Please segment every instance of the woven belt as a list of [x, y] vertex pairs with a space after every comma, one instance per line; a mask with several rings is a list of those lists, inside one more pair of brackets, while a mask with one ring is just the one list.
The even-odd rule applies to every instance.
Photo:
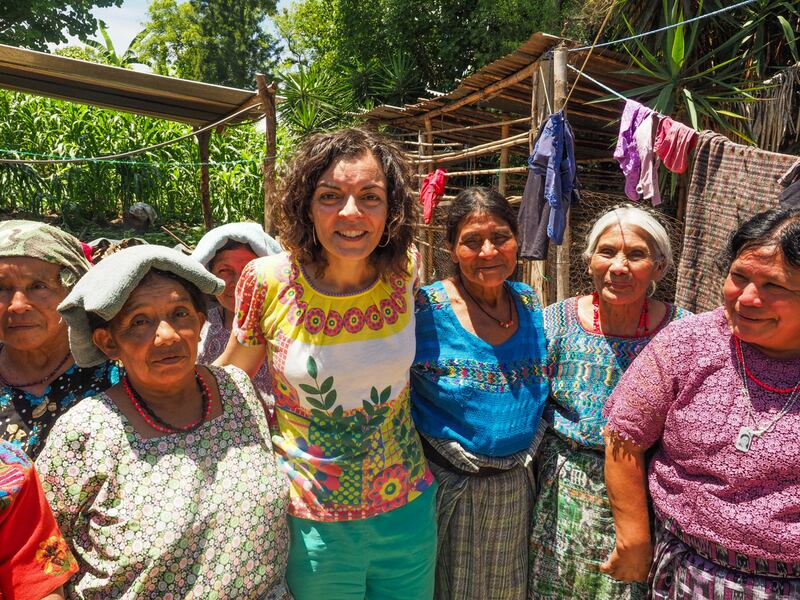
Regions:
[[700, 556], [724, 568], [741, 571], [752, 575], [785, 578], [800, 578], [800, 563], [780, 561], [756, 557], [732, 550], [707, 540], [690, 535], [682, 531], [681, 527], [672, 519], [658, 516], [657, 523], [678, 539], [688, 545]]
[[437, 451], [424, 436], [420, 436], [422, 443], [424, 453], [427, 459], [432, 463], [442, 468], [456, 473], [463, 476], [476, 477], [484, 477], [496, 475], [508, 472], [508, 470], [489, 467], [480, 467], [477, 472], [463, 470], [455, 466]]

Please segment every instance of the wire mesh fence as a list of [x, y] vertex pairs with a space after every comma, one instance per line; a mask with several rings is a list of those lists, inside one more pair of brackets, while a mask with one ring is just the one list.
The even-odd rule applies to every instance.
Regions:
[[[583, 190], [581, 194], [581, 202], [572, 208], [570, 215], [571, 240], [569, 256], [569, 296], [586, 294], [592, 291], [592, 284], [583, 255], [586, 243], [586, 237], [594, 222], [606, 211], [616, 206], [627, 203], [627, 199], [619, 195]], [[449, 203], [444, 203], [435, 210], [430, 224], [420, 226], [415, 240], [420, 252], [424, 268], [424, 281], [427, 283], [448, 277], [454, 272], [454, 266], [446, 240], [445, 223]], [[671, 240], [674, 265], [677, 265], [682, 247], [680, 222], [675, 217], [674, 209], [668, 202], [657, 208], [650, 208], [642, 203], [637, 206], [653, 213], [665, 227]], [[556, 247], [551, 243], [546, 264], [541, 267], [546, 283], [545, 288], [550, 290], [543, 302], [548, 303], [555, 300], [556, 277]], [[658, 284], [654, 295], [656, 299], [672, 302], [674, 298], [677, 269], [673, 267]], [[532, 261], [520, 260], [517, 269], [512, 278], [532, 284], [536, 268]]]

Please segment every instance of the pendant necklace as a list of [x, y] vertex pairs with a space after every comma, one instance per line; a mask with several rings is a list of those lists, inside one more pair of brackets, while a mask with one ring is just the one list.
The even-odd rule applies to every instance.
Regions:
[[510, 328], [514, 324], [513, 315], [513, 309], [511, 295], [510, 291], [504, 281], [503, 286], [507, 294], [509, 317], [506, 321], [498, 319], [491, 314], [481, 306], [481, 305], [470, 293], [463, 281], [459, 273], [459, 281], [466, 294], [479, 309], [497, 323], [499, 327], [506, 329]]
[[[748, 379], [749, 371], [746, 366], [740, 340], [735, 337], [735, 343], [737, 351], [737, 365], [746, 402], [746, 407], [749, 419], [753, 423], [753, 427], [747, 424], [741, 426], [737, 435], [734, 445], [737, 450], [746, 453], [750, 449], [753, 439], [771, 431], [778, 421], [790, 411], [800, 396], [800, 382], [792, 389], [789, 397], [781, 409], [765, 425], [761, 425], [755, 415], [748, 387]], [[765, 388], [771, 391], [774, 390], [757, 380]]]

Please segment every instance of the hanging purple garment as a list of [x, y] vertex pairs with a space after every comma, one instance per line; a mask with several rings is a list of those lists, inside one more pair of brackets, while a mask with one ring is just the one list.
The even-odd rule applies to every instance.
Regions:
[[634, 135], [639, 126], [653, 111], [649, 108], [633, 100], [627, 100], [621, 119], [619, 135], [617, 145], [613, 155], [618, 162], [625, 177], [625, 192], [627, 197], [633, 200], [639, 200], [637, 188], [639, 182], [641, 165], [638, 151]]

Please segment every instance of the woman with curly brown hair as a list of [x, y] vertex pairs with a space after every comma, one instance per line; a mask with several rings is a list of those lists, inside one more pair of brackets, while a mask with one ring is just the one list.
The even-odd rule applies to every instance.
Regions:
[[414, 355], [414, 262], [410, 251], [417, 208], [410, 193], [411, 176], [401, 151], [378, 134], [356, 128], [312, 136], [300, 148], [286, 178], [277, 213], [280, 238], [288, 252], [252, 261], [242, 273], [237, 289], [237, 307], [232, 337], [218, 363], [234, 364], [254, 375], [266, 358], [272, 374], [278, 432], [273, 439], [291, 482], [289, 584], [295, 599], [431, 599], [436, 551], [435, 487], [409, 413], [409, 371]]

